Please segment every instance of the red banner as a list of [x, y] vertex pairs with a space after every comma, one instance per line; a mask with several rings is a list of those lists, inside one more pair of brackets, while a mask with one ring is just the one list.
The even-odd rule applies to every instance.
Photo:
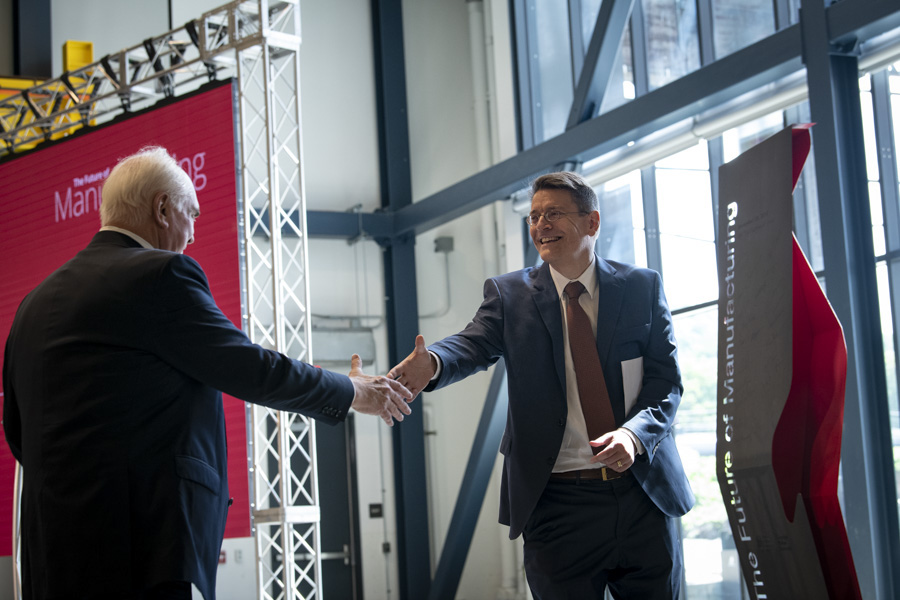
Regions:
[[[227, 83], [50, 144], [0, 164], [0, 282], [0, 335], [5, 339], [21, 299], [42, 280], [87, 245], [100, 226], [99, 211], [102, 184], [118, 160], [152, 144], [165, 147], [191, 177], [196, 188], [202, 214], [195, 227], [195, 242], [185, 252], [197, 260], [206, 272], [216, 303], [236, 326], [241, 327], [241, 307], [238, 214], [236, 187], [235, 140], [232, 86]], [[234, 502], [229, 514], [225, 537], [245, 537], [251, 535], [246, 454], [246, 424], [244, 403], [226, 396], [224, 403], [229, 450], [229, 483]], [[15, 461], [5, 443], [0, 444], [0, 555], [11, 555], [11, 533]]]

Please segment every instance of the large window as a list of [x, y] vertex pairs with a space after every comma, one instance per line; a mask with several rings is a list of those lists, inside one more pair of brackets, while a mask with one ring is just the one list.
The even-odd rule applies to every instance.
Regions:
[[[804, 102], [739, 125], [718, 136], [597, 186], [601, 212], [601, 230], [597, 250], [603, 256], [660, 270], [673, 316], [685, 391], [675, 427], [675, 437], [698, 502], [682, 520], [686, 576], [685, 599], [739, 599], [745, 594], [739, 566], [716, 475], [715, 455], [718, 370], [718, 288], [715, 215], [718, 191], [712, 188], [717, 168], [789, 125], [810, 122], [809, 105]], [[698, 0], [641, 0], [636, 3], [601, 112], [666, 85], [699, 69], [702, 63], [735, 53], [798, 21], [799, 0], [705, 0], [698, 11]], [[883, 72], [860, 78], [873, 243], [882, 329], [896, 479], [900, 483], [900, 359], [895, 332], [900, 331], [900, 169], [895, 144], [900, 131], [900, 61]], [[548, 44], [548, 60], [541, 59], [544, 140], [564, 130], [578, 73], [565, 54], [588, 45], [602, 0], [537, 2], [543, 47]], [[825, 269], [814, 156], [812, 150], [794, 192], [792, 228], [813, 269], [821, 276]], [[581, 39], [572, 44], [571, 29], [577, 22]], [[580, 10], [578, 20], [565, 12], [574, 6]]]
[[895, 480], [900, 484], [900, 393], [898, 393], [897, 320], [900, 316], [900, 197], [899, 165], [896, 156], [896, 144], [900, 130], [900, 61], [883, 71], [863, 76], [860, 80], [860, 88], [869, 200], [872, 222], [872, 235], [875, 260], [886, 378], [894, 461]]
[[674, 310], [715, 300], [718, 296], [715, 243], [707, 145], [703, 142], [689, 149], [657, 162], [655, 169], [662, 267], [665, 288], [670, 307]]
[[713, 0], [712, 5], [715, 52], [716, 58], [721, 58], [766, 37], [775, 32], [774, 3], [770, 0]]
[[642, 0], [645, 33], [647, 41], [647, 67], [650, 90], [655, 89], [694, 71], [700, 67], [700, 56], [697, 20], [697, 9], [695, 0]]

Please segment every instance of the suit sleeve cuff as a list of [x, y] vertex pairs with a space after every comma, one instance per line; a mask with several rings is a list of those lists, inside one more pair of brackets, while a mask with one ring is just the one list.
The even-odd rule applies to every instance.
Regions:
[[430, 380], [430, 382], [435, 382], [440, 377], [442, 370], [442, 362], [440, 358], [437, 354], [430, 350], [428, 350], [429, 354], [433, 357], [435, 361], [437, 366], [434, 374]]
[[643, 445], [634, 433], [628, 429], [624, 427], [620, 427], [619, 430], [623, 432], [630, 437], [634, 444], [637, 455], [642, 455], [645, 453], [645, 449]]

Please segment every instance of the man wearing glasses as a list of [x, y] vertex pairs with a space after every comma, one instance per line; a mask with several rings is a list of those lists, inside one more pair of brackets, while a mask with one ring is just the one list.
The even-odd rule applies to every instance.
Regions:
[[658, 272], [600, 258], [593, 252], [600, 227], [599, 203], [593, 190], [577, 173], [546, 174], [533, 182], [531, 212], [526, 218], [534, 244], [544, 264], [486, 280], [482, 305], [467, 328], [426, 348], [420, 335], [412, 353], [388, 373], [415, 394], [444, 387], [505, 358], [508, 372], [509, 403], [507, 425], [499, 448], [504, 457], [499, 521], [510, 526], [510, 539], [524, 535], [526, 575], [535, 600], [602, 598], [607, 585], [616, 598], [678, 598], [683, 571], [677, 519], [693, 507], [694, 499], [671, 433], [682, 390], [672, 322]]

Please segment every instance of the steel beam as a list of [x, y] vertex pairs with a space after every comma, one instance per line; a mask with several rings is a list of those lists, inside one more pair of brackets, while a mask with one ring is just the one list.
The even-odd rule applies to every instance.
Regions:
[[428, 599], [435, 600], [455, 598], [460, 579], [494, 466], [505, 425], [508, 400], [505, 362], [501, 359], [495, 366], [458, 496]]
[[[848, 42], [853, 43], [857, 40], [864, 41], [886, 32], [900, 27], [900, 9], [896, 3], [888, 0], [844, 0], [833, 4], [825, 10], [826, 28], [832, 43], [840, 45]], [[802, 2], [801, 7], [806, 7]]]
[[[399, 212], [409, 207], [412, 201], [401, 0], [372, 0], [372, 13], [382, 206], [393, 212]], [[426, 597], [430, 582], [430, 562], [424, 439], [424, 423], [421, 409], [416, 409], [392, 430], [398, 547], [399, 595], [402, 600], [419, 600]], [[384, 253], [386, 306], [389, 360], [392, 365], [397, 363], [412, 350], [418, 330], [414, 236], [396, 236]]]
[[[601, 4], [590, 42], [580, 71], [566, 128], [568, 130], [594, 117], [599, 111], [613, 70], [617, 65], [615, 59], [621, 45], [625, 30], [634, 4], [634, 0], [606, 0]], [[581, 31], [571, 31], [572, 36], [581, 35]]]
[[511, 0], [512, 25], [514, 33], [513, 37], [515, 57], [515, 82], [517, 106], [518, 110], [517, 127], [518, 146], [521, 151], [532, 147], [543, 139], [543, 117], [540, 99], [540, 76], [537, 49], [537, 35], [535, 19], [536, 0]]
[[403, 209], [395, 217], [395, 234], [420, 233], [459, 217], [527, 186], [532, 178], [549, 170], [550, 166], [568, 161], [583, 162], [710, 108], [802, 69], [800, 58], [801, 44], [799, 26], [793, 26], [670, 83], [491, 167]]
[[346, 238], [351, 240], [356, 239], [370, 238], [381, 244], [387, 244], [393, 236], [393, 214], [385, 212], [368, 213], [358, 212], [314, 211], [306, 211], [308, 232], [310, 237], [325, 238]]

